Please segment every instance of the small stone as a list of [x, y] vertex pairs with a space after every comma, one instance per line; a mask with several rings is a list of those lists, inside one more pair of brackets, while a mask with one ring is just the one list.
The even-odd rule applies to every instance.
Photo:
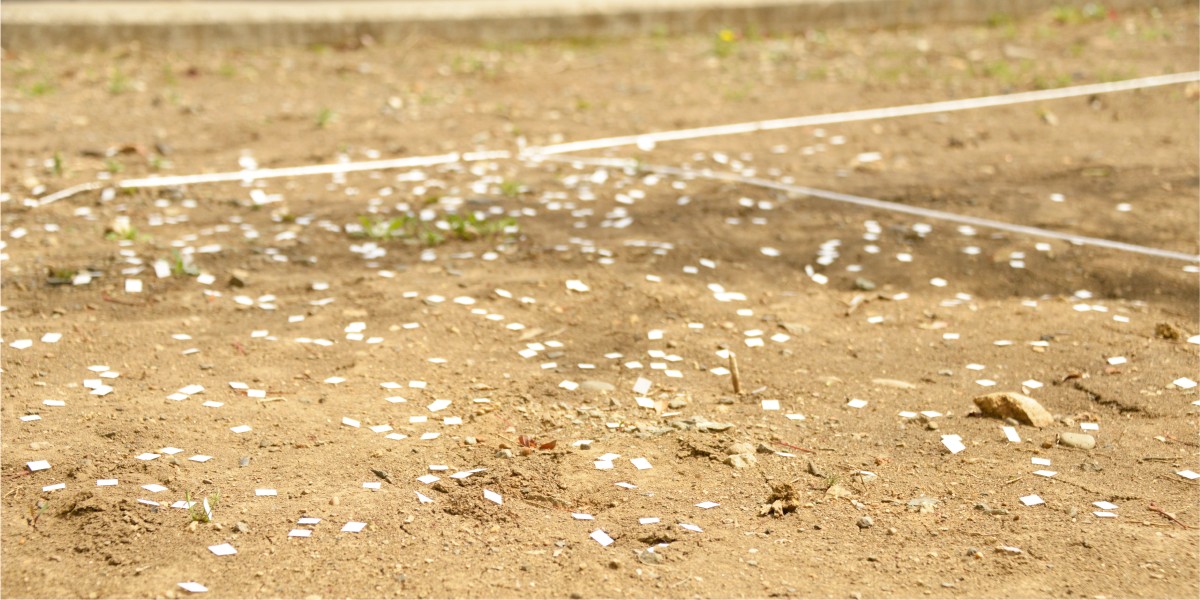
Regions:
[[649, 565], [658, 565], [663, 563], [664, 559], [662, 555], [649, 549], [644, 549], [638, 553], [638, 558], [639, 562]]
[[685, 407], [688, 405], [687, 401], [679, 398], [671, 400], [668, 404], [668, 408], [673, 409], [680, 409]]
[[249, 278], [249, 273], [241, 269], [234, 269], [230, 271], [229, 287], [244, 288]]
[[745, 442], [736, 442], [727, 447], [726, 451], [730, 454], [753, 454], [755, 451], [755, 447], [749, 443]]
[[860, 277], [855, 279], [854, 284], [854, 289], [862, 291], [871, 291], [876, 289], [876, 284], [870, 280], [865, 278]]
[[502, 449], [496, 452], [495, 458], [499, 458], [510, 459], [514, 457], [514, 454], [511, 449]]
[[611, 392], [616, 390], [615, 386], [607, 382], [596, 380], [586, 380], [580, 383], [580, 388], [590, 391], [599, 392]]
[[898, 529], [894, 527], [889, 527], [887, 530], [887, 535], [895, 535], [898, 533]]
[[1095, 438], [1088, 434], [1068, 432], [1063, 432], [1058, 435], [1058, 444], [1064, 446], [1074, 448], [1089, 450], [1095, 448]]
[[731, 423], [709, 422], [701, 422], [696, 425], [696, 430], [703, 432], [723, 432], [736, 426]]
[[775, 449], [763, 443], [759, 443], [756, 448], [756, 452], [762, 454], [773, 454], [777, 451]]
[[1003, 419], [1011, 417], [1025, 424], [1037, 427], [1043, 427], [1053, 424], [1054, 420], [1051, 414], [1034, 399], [1016, 392], [1000, 392], [976, 397], [973, 401], [978, 406], [985, 416]]
[[810, 460], [807, 464], [807, 472], [811, 475], [822, 478], [826, 478], [828, 476], [825, 470], [816, 463]]
[[341, 505], [340, 504], [340, 497], [335, 495], [336, 496], [331, 497], [330, 501], [330, 505], [335, 506]]
[[240, 521], [234, 524], [233, 530], [237, 533], [245, 534], [249, 532], [249, 528], [247, 524]]
[[863, 515], [857, 522], [856, 525], [861, 529], [865, 529], [873, 527], [874, 524], [873, 517]]
[[908, 509], [922, 513], [929, 513], [933, 512], [938, 501], [937, 499], [923, 496], [919, 496], [909, 500], [906, 504]]
[[1164, 322], [1156, 323], [1155, 330], [1155, 335], [1161, 339], [1172, 340], [1178, 340], [1185, 337], [1182, 331], [1170, 323]]
[[50, 442], [40, 441], [29, 443], [29, 448], [32, 450], [44, 450], [50, 448], [52, 444], [48, 443]]
[[472, 436], [468, 436], [464, 438], [464, 443], [468, 445], [473, 445], [477, 444], [477, 439]]
[[245, 467], [250, 464], [251, 458], [248, 454], [239, 458], [239, 467]]
[[718, 404], [725, 405], [731, 405], [735, 403], [735, 399], [731, 396], [723, 396], [718, 399]]
[[752, 454], [731, 454], [725, 460], [726, 464], [730, 465], [736, 469], [744, 469], [753, 466], [757, 463], [757, 458]]
[[612, 559], [607, 563], [608, 568], [616, 570], [622, 568], [622, 562], [617, 559]]
[[825, 494], [832, 497], [839, 498], [848, 498], [854, 496], [853, 492], [841, 484], [835, 483], [826, 489]]

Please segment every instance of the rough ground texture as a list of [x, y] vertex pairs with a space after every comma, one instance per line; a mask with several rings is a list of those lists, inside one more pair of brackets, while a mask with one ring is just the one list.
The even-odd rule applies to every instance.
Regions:
[[[654, 175], [648, 166], [689, 164], [961, 213], [1191, 253], [1197, 252], [1197, 92], [1184, 86], [960, 113], [616, 149], [610, 155], [641, 160], [642, 169], [511, 161], [82, 196], [32, 209], [23, 200], [110, 172], [113, 178], [311, 164], [530, 144], [955, 98], [1197, 69], [1197, 11], [1116, 14], [1058, 10], [1028, 21], [882, 32], [815, 31], [786, 40], [743, 31], [713, 37], [470, 48], [426, 43], [180, 56], [125, 50], [83, 55], [6, 53], [3, 65], [3, 596], [8, 597], [162, 597], [188, 594], [177, 583], [201, 582], [213, 597], [1197, 597], [1197, 482], [1177, 473], [1197, 469], [1197, 414], [1197, 274], [1183, 263], [917, 219], [728, 182]], [[1020, 442], [1007, 441], [1002, 420], [974, 416], [974, 396], [1024, 390], [1055, 417], [1050, 427], [1014, 426]], [[467, 241], [449, 231], [453, 213], [514, 221]], [[408, 213], [445, 239], [391, 239], [385, 225]], [[187, 498], [216, 500], [211, 517], [167, 505]], [[1094, 434], [1092, 451], [1058, 445], [1062, 432]], [[736, 352], [741, 394], [733, 390], [722, 348]], [[530, 452], [520, 435], [557, 446]], [[226, 543], [238, 554], [218, 557], [207, 547]], [[367, 523], [360, 533], [340, 532], [348, 521]]]

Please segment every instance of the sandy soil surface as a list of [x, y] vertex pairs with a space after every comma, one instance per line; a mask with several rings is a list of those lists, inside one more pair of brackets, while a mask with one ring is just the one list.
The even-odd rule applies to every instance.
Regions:
[[[913, 217], [739, 183], [656, 173], [655, 164], [717, 170], [1191, 254], [1197, 253], [1200, 126], [1194, 85], [937, 115], [612, 149], [586, 156], [637, 159], [632, 168], [561, 162], [482, 161], [413, 169], [87, 194], [37, 208], [25, 200], [81, 182], [491, 149], [1020, 91], [1197, 70], [1197, 10], [1116, 14], [1057, 10], [1027, 21], [879, 32], [813, 31], [796, 37], [737, 31], [697, 37], [465, 47], [416, 38], [402, 48], [366, 45], [169, 56], [134, 47], [86, 55], [6, 53], [3, 64], [3, 215], [2, 592], [5, 597], [182, 597], [194, 581], [215, 597], [1193, 597], [1198, 595], [1197, 387], [1198, 282], [1194, 264]], [[980, 414], [972, 399], [993, 392], [1027, 393], [1048, 410], [1040, 427]]]

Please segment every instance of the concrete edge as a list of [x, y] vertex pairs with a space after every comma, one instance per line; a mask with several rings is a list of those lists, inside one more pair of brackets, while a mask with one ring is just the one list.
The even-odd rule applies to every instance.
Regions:
[[[355, 43], [366, 35], [385, 45], [419, 37], [471, 43], [573, 38], [604, 38], [717, 31], [720, 27], [753, 28], [760, 32], [776, 34], [828, 27], [870, 28], [920, 25], [934, 23], [982, 23], [997, 13], [1020, 18], [1050, 9], [1044, 0], [598, 0], [587, 2], [561, 2], [554, 0], [417, 0], [409, 2], [335, 1], [279, 2], [7, 2], [0, 5], [0, 46], [9, 51], [106, 48], [136, 42], [147, 48], [184, 51], [206, 49]], [[1135, 8], [1194, 5], [1194, 0], [1109, 0], [1104, 6], [1120, 11]], [[1084, 6], [1088, 0], [1063, 0], [1054, 4]]]

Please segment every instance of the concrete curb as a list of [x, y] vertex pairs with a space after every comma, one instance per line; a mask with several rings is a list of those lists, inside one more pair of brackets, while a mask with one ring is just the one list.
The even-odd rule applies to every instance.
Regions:
[[[458, 42], [487, 42], [566, 38], [621, 37], [659, 33], [711, 32], [723, 27], [755, 27], [759, 32], [782, 33], [817, 27], [887, 27], [933, 23], [982, 22], [996, 13], [1019, 17], [1048, 10], [1045, 0], [438, 0], [383, 1], [379, 0], [279, 0], [215, 2], [150, 0], [78, 2], [9, 0], [0, 5], [0, 45], [11, 52], [55, 48], [77, 49], [109, 47], [135, 41], [146, 47], [179, 50], [347, 43], [368, 36], [384, 44], [419, 36]], [[1104, 6], [1119, 10], [1135, 7], [1191, 4], [1192, 0], [1109, 0]], [[1059, 5], [1085, 5], [1085, 0], [1062, 0]]]

